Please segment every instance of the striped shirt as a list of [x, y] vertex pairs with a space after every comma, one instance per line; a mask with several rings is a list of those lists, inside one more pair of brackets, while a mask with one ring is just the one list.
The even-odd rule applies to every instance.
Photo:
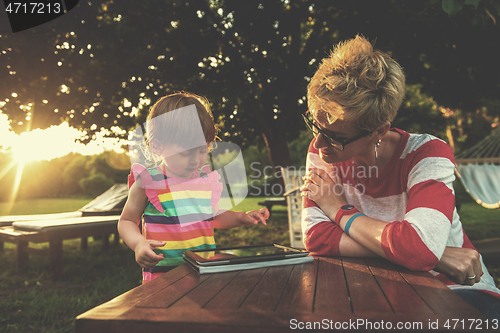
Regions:
[[206, 249], [215, 248], [213, 218], [218, 209], [218, 203], [222, 190], [222, 185], [219, 181], [220, 175], [215, 171], [211, 172], [207, 166], [195, 173], [191, 179], [186, 179], [167, 175], [161, 166], [147, 169], [141, 165], [133, 164], [129, 179], [129, 188], [140, 176], [142, 184], [148, 199], [143, 218], [142, 233], [145, 238], [161, 241], [167, 243], [162, 247], [155, 248], [155, 252], [164, 256], [164, 260], [160, 261], [156, 266], [143, 273], [144, 282], [150, 280], [158, 276], [154, 273], [164, 271], [173, 266], [178, 266], [184, 262], [182, 255], [184, 250]]
[[[344, 192], [348, 203], [356, 206], [359, 211], [372, 218], [388, 222], [382, 233], [381, 245], [386, 256], [390, 261], [416, 271], [425, 271], [432, 270], [438, 262], [447, 246], [469, 248], [474, 249], [463, 229], [461, 221], [456, 209], [454, 191], [452, 183], [455, 179], [453, 152], [447, 143], [431, 135], [425, 134], [410, 134], [398, 129], [391, 129], [402, 136], [391, 160], [381, 169], [364, 169], [355, 165], [352, 159], [336, 164], [330, 165], [321, 160], [318, 151], [311, 142], [308, 153], [306, 167], [323, 169], [328, 172], [337, 172], [342, 179]], [[312, 200], [305, 199], [302, 216], [302, 227], [306, 248], [314, 254], [321, 255], [335, 256], [339, 254], [339, 244], [343, 230], [330, 220]], [[472, 286], [456, 285], [444, 275], [430, 271], [451, 288], [470, 288], [488, 292], [500, 299], [500, 293], [481, 259], [484, 274], [480, 282]]]

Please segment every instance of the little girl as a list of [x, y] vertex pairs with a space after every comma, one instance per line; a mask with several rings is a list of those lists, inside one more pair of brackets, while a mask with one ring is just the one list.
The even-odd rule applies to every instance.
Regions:
[[[215, 248], [213, 233], [214, 227], [225, 229], [245, 225], [265, 224], [270, 214], [266, 208], [249, 212], [219, 211], [218, 204], [224, 186], [219, 181], [220, 175], [206, 164], [210, 148], [216, 139], [217, 129], [207, 102], [202, 98], [193, 94], [183, 92], [166, 96], [157, 101], [151, 109], [147, 118], [146, 129], [147, 146], [160, 163], [157, 167], [147, 168], [138, 164], [133, 164], [129, 180], [129, 195], [118, 224], [118, 230], [123, 240], [135, 253], [136, 262], [143, 268], [143, 283], [152, 280], [167, 271], [183, 263], [182, 254], [184, 250]], [[142, 234], [139, 228], [143, 215]]]

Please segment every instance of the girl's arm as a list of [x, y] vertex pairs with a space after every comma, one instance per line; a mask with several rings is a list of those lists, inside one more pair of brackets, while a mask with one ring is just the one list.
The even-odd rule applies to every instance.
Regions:
[[121, 237], [124, 241], [135, 253], [137, 263], [143, 268], [147, 268], [153, 266], [160, 261], [163, 260], [163, 255], [156, 254], [153, 250], [156, 247], [165, 245], [165, 242], [145, 239], [139, 229], [139, 225], [148, 200], [144, 190], [140, 185], [140, 178], [130, 187], [129, 195], [118, 223], [118, 231]]
[[215, 228], [223, 229], [227, 229], [235, 227], [246, 225], [257, 225], [260, 221], [263, 225], [267, 225], [266, 221], [270, 214], [267, 208], [261, 208], [263, 209], [244, 212], [226, 211], [222, 213], [215, 216], [213, 221]]

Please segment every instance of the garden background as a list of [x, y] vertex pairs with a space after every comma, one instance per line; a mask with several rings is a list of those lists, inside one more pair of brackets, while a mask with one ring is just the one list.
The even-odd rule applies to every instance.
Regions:
[[[278, 167], [304, 166], [306, 149], [311, 138], [300, 115], [307, 110], [306, 86], [322, 58], [328, 54], [334, 44], [361, 34], [398, 61], [407, 75], [406, 97], [393, 125], [413, 133], [430, 133], [448, 142], [457, 154], [479, 142], [498, 126], [500, 114], [500, 69], [497, 52], [500, 48], [500, 2], [493, 0], [358, 0], [318, 1], [308, 0], [212, 0], [82, 1], [62, 17], [37, 27], [13, 34], [4, 19], [0, 22], [0, 215], [60, 212], [76, 210], [115, 183], [125, 183], [130, 166], [126, 142], [127, 133], [144, 122], [149, 107], [161, 96], [182, 89], [208, 97], [223, 141], [232, 142], [241, 147], [247, 169], [250, 197], [235, 209], [254, 210], [265, 191], [280, 181]], [[51, 280], [47, 273], [48, 261], [32, 259], [30, 268], [19, 273], [15, 267], [15, 248], [7, 243], [0, 259], [0, 332], [71, 332], [75, 316], [138, 285], [141, 276], [131, 251], [122, 244], [106, 253], [100, 251], [100, 240], [94, 240], [86, 252], [78, 251], [78, 241], [65, 241], [65, 271], [59, 280]], [[500, 211], [485, 209], [476, 204], [457, 181], [455, 185], [464, 227], [472, 241], [500, 236]], [[277, 207], [266, 227], [236, 229], [216, 233], [218, 245], [255, 244], [270, 241], [288, 243], [287, 217], [285, 207]], [[77, 149], [54, 155], [56, 148], [75, 142], [50, 130], [63, 125], [77, 129], [80, 144], [100, 144], [101, 150], [96, 154], [83, 153]], [[53, 137], [49, 144], [38, 145], [31, 133], [44, 133]], [[492, 263], [492, 269], [498, 281], [499, 265]], [[113, 149], [105, 148], [105, 139], [113, 140]]]

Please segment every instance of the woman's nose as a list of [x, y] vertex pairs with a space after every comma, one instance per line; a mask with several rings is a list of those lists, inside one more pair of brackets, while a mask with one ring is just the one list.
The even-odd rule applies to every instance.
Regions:
[[318, 134], [320, 135], [316, 136], [316, 139], [313, 146], [315, 147], [313, 148], [319, 149], [324, 148], [329, 146], [327, 142], [325, 140], [322, 134]]

